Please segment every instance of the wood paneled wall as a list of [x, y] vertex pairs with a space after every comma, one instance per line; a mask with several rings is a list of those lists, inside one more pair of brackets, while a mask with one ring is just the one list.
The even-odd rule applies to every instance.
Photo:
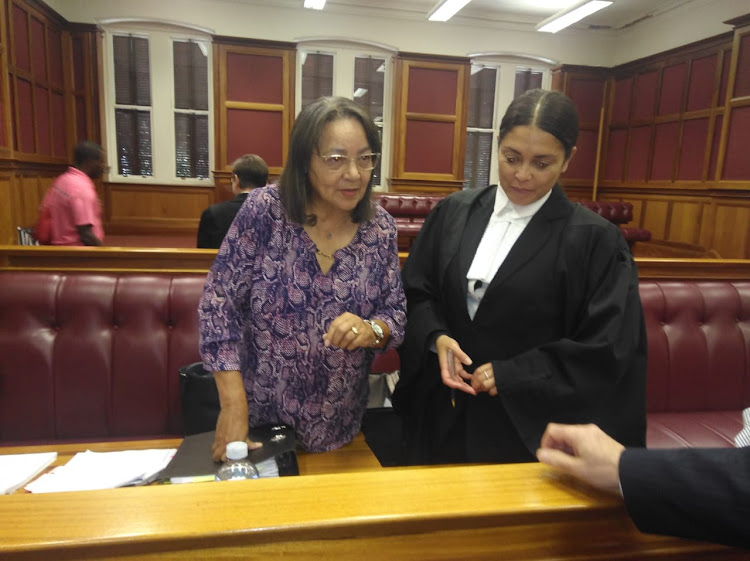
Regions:
[[565, 92], [574, 102], [579, 112], [579, 135], [577, 145], [577, 152], [570, 164], [562, 180], [565, 190], [569, 197], [575, 200], [589, 200], [596, 199], [597, 183], [604, 121], [604, 105], [608, 91], [608, 79], [612, 72], [608, 69], [577, 66], [564, 66], [552, 70], [552, 89]]
[[104, 215], [108, 233], [126, 234], [133, 233], [160, 233], [196, 231], [202, 211], [214, 201], [214, 190], [203, 187], [193, 187], [169, 185], [140, 185], [129, 183], [108, 183], [105, 188]]
[[[553, 71], [553, 87], [569, 94], [579, 107], [581, 122], [578, 153], [562, 182], [572, 199], [628, 200], [634, 204], [634, 225], [651, 229], [654, 239], [702, 246], [728, 258], [750, 258], [750, 161], [747, 150], [750, 127], [750, 15], [731, 22], [734, 32], [611, 69], [562, 66]], [[0, 243], [16, 243], [15, 227], [33, 225], [42, 194], [54, 177], [66, 169], [74, 143], [85, 138], [99, 141], [101, 128], [100, 106], [102, 39], [98, 28], [69, 23], [39, 0], [1, 0], [0, 65]], [[105, 208], [105, 229], [116, 233], [194, 230], [203, 207], [232, 196], [228, 188], [229, 168], [236, 155], [256, 151], [268, 161], [272, 176], [279, 174], [286, 156], [294, 114], [295, 44], [214, 36], [215, 163], [213, 188], [105, 183], [100, 189]], [[470, 60], [400, 52], [394, 71], [394, 113], [391, 190], [410, 192], [450, 192], [462, 187]]]
[[[626, 200], [634, 204], [634, 225], [651, 230], [653, 240], [692, 245], [714, 251], [725, 258], [750, 258], [750, 161], [748, 149], [750, 142], [750, 20], [750, 16], [727, 22], [735, 26], [734, 32], [614, 68], [608, 74], [572, 67], [558, 68], [555, 84], [575, 100], [579, 108], [585, 108], [603, 89], [605, 115], [598, 175], [592, 186], [591, 195], [601, 200]], [[587, 185], [573, 177], [569, 182], [570, 172], [564, 184], [573, 196], [585, 194]], [[572, 86], [582, 73], [590, 78], [588, 83], [578, 91]], [[588, 118], [582, 118], [582, 131], [586, 130]]]
[[397, 58], [395, 75], [394, 134], [391, 182], [392, 191], [449, 193], [462, 188], [467, 122], [470, 60], [409, 54], [402, 54]]
[[239, 157], [248, 153], [258, 154], [266, 161], [271, 176], [279, 175], [286, 160], [290, 132], [294, 117], [294, 104], [296, 45], [291, 43], [243, 40], [224, 37], [214, 37], [216, 155], [214, 176], [217, 185], [215, 200], [223, 200], [232, 197], [231, 188], [222, 188], [228, 186], [232, 163]]
[[75, 144], [78, 140], [87, 139], [98, 142], [100, 137], [99, 114], [99, 72], [100, 34], [94, 26], [70, 24], [39, 0], [2, 0], [0, 15], [0, 41], [2, 45], [0, 65], [0, 243], [16, 243], [16, 226], [26, 227], [34, 224], [42, 196], [53, 179], [65, 170]]

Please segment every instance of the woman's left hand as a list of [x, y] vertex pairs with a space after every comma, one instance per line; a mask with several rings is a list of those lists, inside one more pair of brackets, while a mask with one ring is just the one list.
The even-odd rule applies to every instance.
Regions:
[[493, 369], [491, 363], [486, 363], [477, 367], [472, 374], [471, 385], [477, 392], [487, 392], [492, 396], [498, 395], [498, 391]]
[[345, 312], [333, 320], [327, 332], [323, 337], [325, 346], [332, 346], [351, 351], [363, 347], [373, 347], [375, 343], [375, 335], [371, 327], [367, 324], [358, 316], [349, 312]]

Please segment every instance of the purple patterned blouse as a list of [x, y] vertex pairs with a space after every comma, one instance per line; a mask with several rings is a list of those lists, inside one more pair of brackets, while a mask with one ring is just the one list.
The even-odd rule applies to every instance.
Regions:
[[199, 307], [200, 351], [205, 367], [212, 371], [239, 370], [243, 374], [251, 426], [272, 422], [284, 422], [294, 427], [299, 444], [306, 450], [315, 452], [335, 449], [349, 442], [359, 431], [368, 396], [368, 373], [374, 354], [372, 349], [345, 350], [324, 346], [323, 337], [334, 318], [347, 311], [366, 319], [380, 319], [388, 325], [391, 333], [388, 346], [398, 346], [403, 339], [406, 307], [399, 266], [396, 229], [393, 218], [376, 203], [374, 219], [362, 224], [349, 245], [335, 252], [335, 262], [327, 274], [323, 274], [316, 259], [316, 246], [301, 226], [289, 220], [281, 203], [277, 186], [269, 186], [251, 191], [231, 226], [208, 275]]

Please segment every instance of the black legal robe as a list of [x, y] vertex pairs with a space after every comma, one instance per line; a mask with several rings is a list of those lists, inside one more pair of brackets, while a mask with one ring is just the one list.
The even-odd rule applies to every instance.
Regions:
[[[495, 185], [482, 190], [462, 191], [445, 198], [429, 215], [402, 270], [408, 313], [405, 341], [399, 349], [402, 373], [392, 402], [403, 420], [408, 463], [465, 462], [532, 462], [547, 422], [594, 423], [626, 446], [645, 446], [646, 333], [638, 289], [637, 267], [618, 227], [585, 208], [569, 201], [559, 186], [554, 187], [549, 198], [531, 220], [488, 287], [473, 320], [469, 317], [466, 305], [466, 275], [494, 207]], [[483, 393], [475, 397], [457, 391], [457, 406], [452, 408], [449, 389], [442, 384], [436, 354], [430, 349], [440, 333], [450, 334], [473, 360], [475, 366], [491, 361], [499, 394], [496, 398]]]

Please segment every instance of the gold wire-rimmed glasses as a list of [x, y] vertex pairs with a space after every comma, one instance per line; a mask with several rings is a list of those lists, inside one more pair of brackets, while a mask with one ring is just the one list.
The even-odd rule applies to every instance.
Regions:
[[376, 167], [380, 153], [365, 153], [351, 158], [340, 154], [324, 155], [320, 155], [316, 154], [324, 163], [329, 170], [336, 172], [341, 171], [347, 167], [353, 161], [359, 170], [364, 172], [373, 170]]

